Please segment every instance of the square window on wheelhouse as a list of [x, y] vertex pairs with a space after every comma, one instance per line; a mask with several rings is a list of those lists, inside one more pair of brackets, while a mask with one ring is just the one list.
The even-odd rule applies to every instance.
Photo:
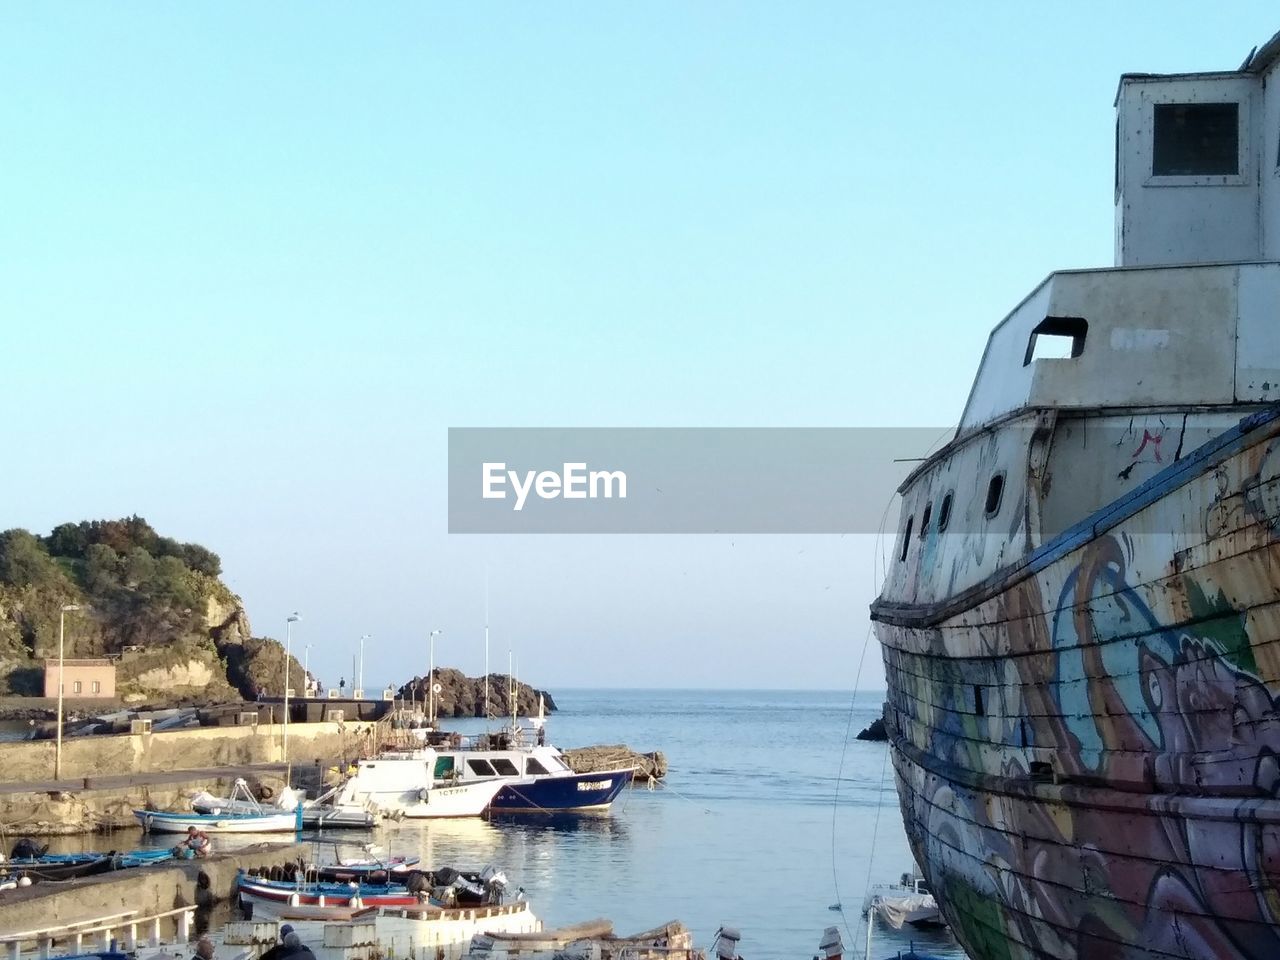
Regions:
[[1179, 103], [1154, 105], [1153, 161], [1152, 175], [1159, 176], [1235, 175], [1239, 173], [1239, 103]]

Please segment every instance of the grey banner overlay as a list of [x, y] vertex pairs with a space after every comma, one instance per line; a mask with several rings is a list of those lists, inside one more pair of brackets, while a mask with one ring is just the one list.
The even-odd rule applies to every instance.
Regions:
[[[877, 533], [895, 490], [912, 468], [951, 437], [946, 428], [453, 428], [449, 430], [449, 532], [458, 533]], [[529, 477], [545, 470], [542, 498]], [[572, 500], [563, 497], [565, 474], [571, 478]], [[525, 499], [518, 510], [517, 484], [526, 488]], [[484, 498], [487, 463], [492, 497]], [[616, 473], [625, 473], [625, 499]], [[890, 515], [886, 529], [894, 530], [896, 516]]]

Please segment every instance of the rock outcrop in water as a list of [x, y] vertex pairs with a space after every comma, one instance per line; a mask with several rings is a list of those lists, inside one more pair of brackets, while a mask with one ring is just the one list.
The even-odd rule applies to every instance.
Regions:
[[880, 717], [872, 722], [869, 726], [856, 735], [856, 739], [861, 741], [886, 742], [888, 738], [884, 718]]
[[[435, 698], [437, 715], [443, 717], [483, 717], [485, 713], [485, 677], [470, 678], [454, 668], [435, 668], [435, 678], [442, 688]], [[547, 714], [557, 709], [550, 693], [517, 681], [515, 685], [516, 714], [526, 717], [537, 716], [540, 696]], [[510, 693], [511, 681], [507, 675], [490, 674], [488, 680], [489, 716], [498, 719], [511, 716], [512, 710]], [[398, 695], [400, 699], [426, 703], [428, 684], [426, 678], [415, 677], [399, 689]]]

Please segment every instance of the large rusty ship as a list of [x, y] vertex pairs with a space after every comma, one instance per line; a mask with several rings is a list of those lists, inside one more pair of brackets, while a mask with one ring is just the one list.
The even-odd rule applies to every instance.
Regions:
[[907, 835], [948, 922], [973, 959], [1133, 960], [1280, 957], [1280, 278], [1280, 33], [1228, 72], [1123, 76], [1116, 99], [1116, 267], [1053, 273], [992, 331], [955, 437], [905, 480], [896, 544], [881, 596], [872, 607], [887, 674], [890, 747]]

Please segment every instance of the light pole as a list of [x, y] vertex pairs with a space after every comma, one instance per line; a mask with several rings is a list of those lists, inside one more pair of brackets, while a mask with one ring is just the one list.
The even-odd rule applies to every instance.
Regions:
[[371, 635], [366, 634], [361, 636], [360, 640], [359, 655], [358, 686], [361, 692], [362, 699], [364, 695], [363, 667], [364, 649], [365, 641], [371, 639]]
[[283, 725], [283, 742], [282, 746], [284, 762], [288, 763], [288, 732], [289, 710], [289, 669], [291, 657], [291, 637], [293, 624], [300, 620], [300, 615], [295, 612], [286, 618], [286, 653], [284, 677], [284, 691], [283, 708], [284, 712]]
[[65, 613], [80, 610], [79, 606], [75, 604], [61, 605], [59, 624], [59, 651], [57, 720], [55, 762], [55, 779], [61, 779], [61, 763], [63, 720], [64, 674], [64, 653]]
[[433, 730], [435, 725], [435, 689], [434, 666], [434, 648], [435, 638], [443, 632], [440, 630], [433, 630], [430, 634], [430, 666], [428, 682], [430, 699], [429, 704], [429, 725]]
[[307, 644], [304, 649], [304, 691], [306, 696], [310, 698], [311, 690], [311, 684], [309, 670], [309, 658], [310, 644]]

